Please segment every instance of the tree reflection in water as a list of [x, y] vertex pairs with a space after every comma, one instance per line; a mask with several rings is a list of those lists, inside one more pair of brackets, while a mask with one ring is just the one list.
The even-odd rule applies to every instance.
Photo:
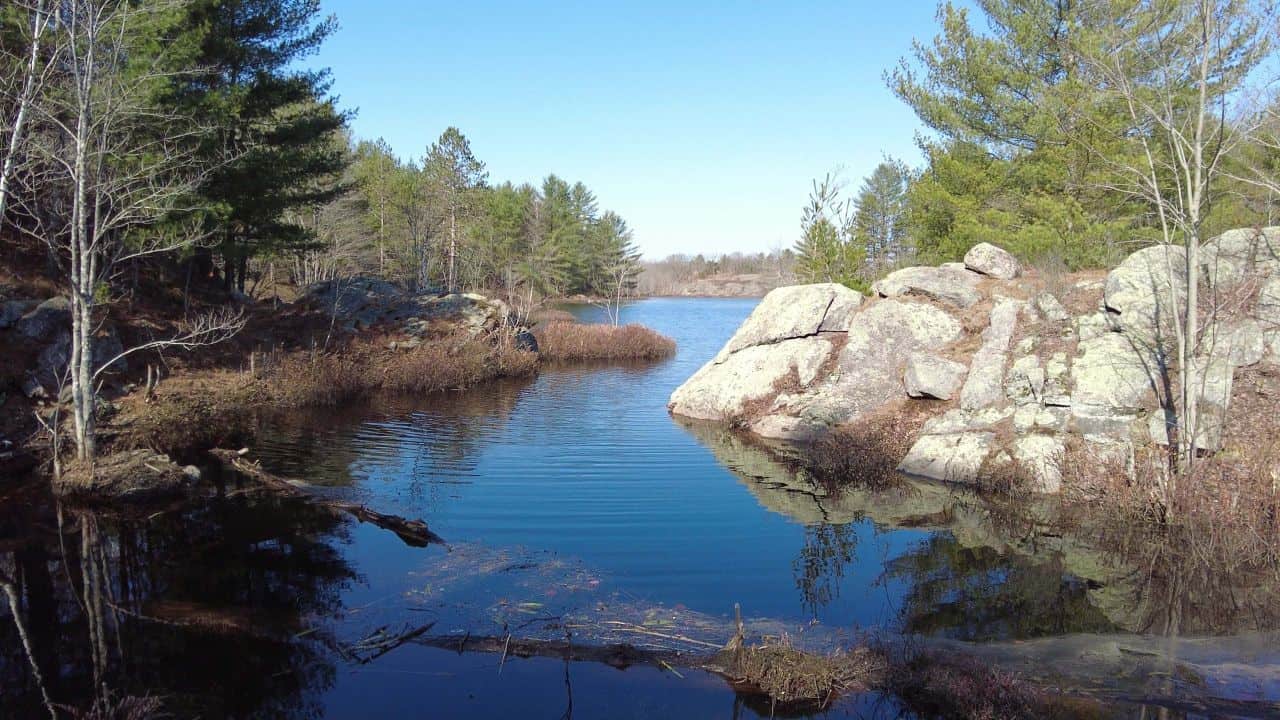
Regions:
[[182, 511], [135, 518], [111, 517], [84, 510], [57, 509], [47, 497], [37, 493], [7, 502], [0, 520], [0, 574], [9, 600], [0, 612], [0, 673], [7, 711], [20, 718], [50, 715], [49, 704], [79, 708], [135, 696], [163, 698], [166, 711], [179, 716], [315, 717], [321, 713], [317, 697], [334, 683], [333, 640], [325, 622], [340, 613], [340, 590], [356, 577], [331, 542], [345, 532], [345, 523], [329, 513], [297, 502], [247, 495], [211, 500]]
[[806, 526], [804, 541], [799, 554], [792, 564], [797, 589], [801, 592], [803, 608], [816, 619], [820, 610], [839, 597], [840, 588], [846, 567], [855, 562], [858, 540], [856, 523], [841, 524], [820, 524]]

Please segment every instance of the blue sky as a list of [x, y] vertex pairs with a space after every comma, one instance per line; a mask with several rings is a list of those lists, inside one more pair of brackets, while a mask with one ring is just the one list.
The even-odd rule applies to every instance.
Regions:
[[885, 3], [851, 2], [420, 2], [412, 0], [323, 0], [324, 11], [338, 15], [341, 28], [314, 60], [331, 68], [343, 106], [359, 109], [353, 128], [359, 138], [385, 138], [401, 157], [417, 157], [449, 124], [461, 128], [494, 181], [537, 182], [550, 171], [594, 189], [602, 204], [627, 218], [643, 253], [652, 258], [674, 253], [761, 251], [793, 244], [811, 180], [839, 167], [852, 186], [887, 153], [916, 163], [916, 118], [885, 88], [882, 73], [909, 52], [912, 39], [936, 34], [932, 0]]

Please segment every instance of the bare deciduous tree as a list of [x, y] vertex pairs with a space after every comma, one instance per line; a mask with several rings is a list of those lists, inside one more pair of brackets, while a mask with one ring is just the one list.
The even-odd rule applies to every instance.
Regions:
[[1168, 295], [1161, 302], [1173, 315], [1168, 325], [1174, 336], [1178, 380], [1174, 397], [1168, 399], [1177, 418], [1175, 466], [1165, 489], [1166, 503], [1172, 498], [1175, 477], [1191, 473], [1195, 464], [1200, 423], [1198, 397], [1208, 371], [1205, 325], [1199, 293], [1203, 281], [1201, 252], [1205, 219], [1224, 171], [1224, 160], [1234, 148], [1252, 138], [1253, 126], [1233, 116], [1245, 80], [1267, 55], [1273, 11], [1269, 3], [1250, 0], [1190, 0], [1183, 2], [1141, 1], [1129, 3], [1098, 3], [1093, 6], [1095, 32], [1075, 39], [1073, 48], [1099, 94], [1097, 102], [1111, 104], [1127, 117], [1134, 152], [1124, 155], [1098, 153], [1098, 158], [1113, 167], [1121, 181], [1107, 188], [1145, 202], [1152, 210], [1162, 245], [1182, 251], [1165, 253], [1164, 281], [1156, 285]]
[[8, 140], [3, 159], [0, 163], [0, 223], [4, 217], [10, 192], [11, 179], [15, 170], [31, 113], [31, 105], [39, 95], [52, 66], [43, 59], [44, 40], [52, 21], [48, 0], [37, 0], [33, 2], [19, 2], [17, 6], [26, 13], [29, 19], [26, 54], [23, 61], [15, 63], [16, 76], [4, 84], [3, 90], [12, 103], [11, 120], [7, 124]]
[[[172, 251], [191, 244], [199, 237], [195, 223], [177, 222], [202, 175], [194, 154], [201, 129], [190, 118], [174, 114], [160, 102], [160, 93], [177, 75], [161, 47], [185, 3], [180, 0], [164, 0], [142, 4], [95, 0], [69, 0], [55, 4], [48, 31], [46, 90], [30, 102], [42, 128], [24, 138], [26, 163], [20, 176], [24, 187], [15, 189], [12, 200], [29, 221], [24, 228], [44, 242], [66, 263], [72, 320], [72, 341], [69, 365], [76, 458], [90, 461], [95, 451], [96, 377], [103, 368], [94, 365], [93, 352], [99, 312], [113, 277], [125, 263], [147, 255]], [[221, 340], [243, 324], [237, 316], [215, 315], [197, 321], [176, 338], [148, 343], [129, 352], [168, 345], [186, 347]], [[47, 196], [67, 197], [65, 205], [49, 210]]]

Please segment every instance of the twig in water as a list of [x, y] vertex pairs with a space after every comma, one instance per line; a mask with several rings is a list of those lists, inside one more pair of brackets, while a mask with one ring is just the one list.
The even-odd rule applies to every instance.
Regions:
[[511, 636], [509, 632], [506, 637], [498, 671], [498, 674], [501, 675], [509, 647]]

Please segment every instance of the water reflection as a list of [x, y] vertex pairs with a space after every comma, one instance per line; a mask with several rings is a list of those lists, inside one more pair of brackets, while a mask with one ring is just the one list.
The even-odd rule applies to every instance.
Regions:
[[319, 696], [333, 684], [335, 671], [329, 650], [334, 640], [325, 622], [341, 613], [340, 590], [357, 577], [331, 543], [345, 532], [342, 522], [326, 511], [248, 494], [212, 499], [185, 511], [132, 518], [58, 508], [39, 491], [6, 503], [0, 519], [0, 538], [7, 551], [0, 555], [0, 567], [9, 600], [0, 619], [0, 673], [4, 680], [6, 710], [16, 717], [49, 716], [48, 703], [80, 708], [138, 697], [163, 697], [166, 710], [179, 716], [317, 717], [320, 713]]

